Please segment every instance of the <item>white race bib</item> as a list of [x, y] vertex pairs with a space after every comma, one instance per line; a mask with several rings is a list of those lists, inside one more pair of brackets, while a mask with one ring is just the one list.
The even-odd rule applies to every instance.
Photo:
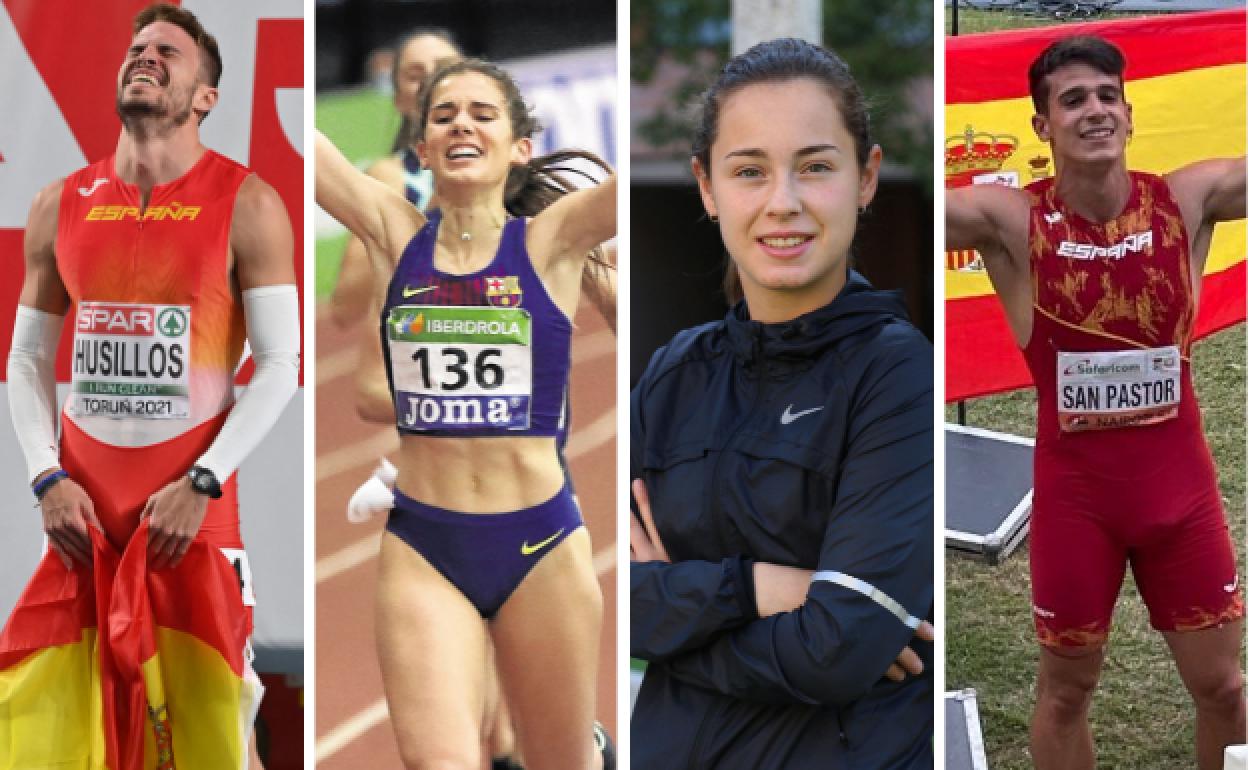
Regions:
[[72, 361], [72, 391], [68, 407], [71, 414], [78, 416], [102, 416], [118, 418], [166, 419], [188, 418], [190, 413], [191, 307], [186, 305], [170, 305], [100, 302], [81, 302], [76, 320]]
[[471, 431], [481, 429], [527, 430], [532, 392], [531, 316], [520, 308], [423, 306], [400, 306], [392, 308], [385, 321], [395, 393], [397, 426], [407, 430]]
[[1177, 345], [1160, 348], [1122, 351], [1087, 352], [1059, 352], [1057, 362], [1057, 398], [1059, 426], [1066, 432], [1108, 429], [1153, 424], [1176, 417], [1181, 397], [1181, 358]]

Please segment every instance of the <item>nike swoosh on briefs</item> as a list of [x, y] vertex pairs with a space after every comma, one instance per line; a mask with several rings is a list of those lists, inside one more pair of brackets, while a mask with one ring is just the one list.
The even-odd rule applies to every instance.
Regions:
[[402, 290], [402, 295], [405, 299], [419, 294], [434, 290], [437, 286], [429, 286], [417, 288], [410, 288], [405, 286]]
[[780, 418], [782, 425], [787, 425], [804, 416], [821, 410], [825, 407], [819, 406], [794, 413], [791, 411], [793, 405], [789, 404]]
[[522, 555], [527, 556], [535, 553], [552, 542], [564, 532], [564, 528], [562, 528], [547, 538], [531, 546], [526, 541], [522, 542], [521, 549]]

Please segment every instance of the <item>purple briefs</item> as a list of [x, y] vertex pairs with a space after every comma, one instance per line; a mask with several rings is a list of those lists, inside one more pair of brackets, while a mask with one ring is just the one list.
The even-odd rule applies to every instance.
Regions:
[[469, 600], [485, 618], [493, 617], [539, 559], [583, 524], [581, 513], [567, 486], [548, 500], [530, 508], [504, 513], [463, 513], [431, 506], [409, 498], [396, 488], [394, 492], [395, 504], [385, 527], [419, 553]]

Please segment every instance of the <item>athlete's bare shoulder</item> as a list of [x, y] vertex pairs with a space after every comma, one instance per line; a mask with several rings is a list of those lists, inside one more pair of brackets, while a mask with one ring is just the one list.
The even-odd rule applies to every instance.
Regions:
[[230, 245], [239, 287], [244, 290], [257, 286], [294, 283], [293, 264], [293, 235], [286, 208], [280, 196], [272, 186], [253, 173], [243, 181], [236, 197], [230, 235]]
[[1179, 168], [1165, 175], [1165, 180], [1181, 209], [1186, 223], [1191, 229], [1204, 224], [1245, 218], [1245, 157], [1210, 159], [1196, 162]]
[[59, 212], [62, 194], [66, 180], [60, 179], [42, 188], [33, 199], [29, 213], [24, 238], [27, 261], [33, 256], [38, 257], [54, 258], [53, 250], [58, 224]]
[[57, 314], [64, 314], [68, 305], [68, 297], [59, 276], [56, 260], [55, 247], [60, 205], [65, 179], [60, 179], [46, 186], [38, 192], [32, 202], [26, 225], [23, 248], [25, 264], [25, 274], [19, 300], [20, 304]]
[[66, 179], [61, 178], [43, 187], [35, 196], [32, 202], [28, 218], [27, 231], [29, 232], [31, 225], [38, 224], [45, 220], [50, 218], [53, 231], [55, 228], [61, 199]]
[[950, 249], [976, 249], [984, 253], [1006, 250], [1016, 242], [1025, 244], [1030, 207], [1030, 194], [1022, 189], [1000, 185], [972, 185], [947, 191], [946, 196], [946, 247]]

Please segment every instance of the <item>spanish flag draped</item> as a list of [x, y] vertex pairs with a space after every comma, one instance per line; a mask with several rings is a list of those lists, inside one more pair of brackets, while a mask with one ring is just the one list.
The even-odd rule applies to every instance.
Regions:
[[0, 637], [0, 770], [229, 770], [246, 766], [246, 741], [262, 689], [243, 657], [252, 615], [242, 604], [239, 575], [223, 551], [197, 538], [178, 567], [149, 571], [147, 564], [147, 524], [145, 520], [120, 555], [103, 534], [92, 529], [94, 564], [68, 570], [51, 551], [43, 558]]
[[[1029, 123], [1034, 111], [1028, 92], [1027, 71], [1031, 62], [1051, 41], [1074, 34], [1098, 34], [1115, 43], [1127, 57], [1125, 96], [1133, 108], [1134, 136], [1127, 149], [1128, 168], [1162, 174], [1200, 159], [1243, 155], [1245, 151], [1245, 12], [1241, 9], [1083, 24], [947, 38], [945, 167], [947, 188], [986, 183], [1023, 186], [1054, 173], [1048, 145], [1038, 141]], [[946, 399], [952, 401], [1026, 386], [1032, 381], [986, 274], [974, 252], [948, 252], [945, 267], [946, 323]], [[1217, 225], [1206, 267], [1195, 332], [1199, 338], [1245, 318], [1245, 223], [1241, 220]]]

